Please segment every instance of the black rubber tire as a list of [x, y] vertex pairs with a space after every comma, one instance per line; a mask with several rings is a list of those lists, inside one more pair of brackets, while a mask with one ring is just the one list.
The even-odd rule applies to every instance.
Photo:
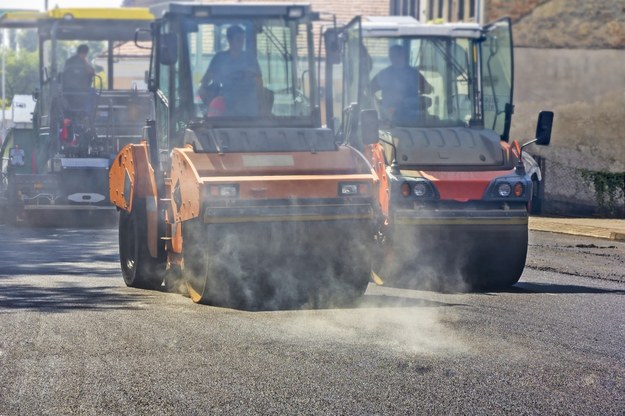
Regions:
[[119, 222], [119, 238], [120, 260], [123, 278], [126, 285], [130, 287], [155, 290], [160, 288], [163, 281], [165, 270], [165, 263], [160, 259], [152, 257], [149, 252], [146, 239], [147, 233], [147, 220], [145, 208], [145, 202], [136, 200], [133, 204], [133, 209], [130, 213], [124, 210], [120, 211]]
[[184, 267], [182, 274], [187, 286], [190, 298], [196, 303], [235, 308], [248, 308], [252, 305], [247, 305], [242, 295], [243, 291], [238, 287], [236, 279], [231, 276], [227, 269], [228, 257], [222, 253], [216, 256], [211, 248], [214, 242], [209, 240], [206, 226], [196, 219], [182, 223], [183, 241], [183, 255]]

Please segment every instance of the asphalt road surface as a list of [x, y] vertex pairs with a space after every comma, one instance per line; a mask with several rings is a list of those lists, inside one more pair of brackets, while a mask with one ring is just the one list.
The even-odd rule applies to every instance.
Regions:
[[544, 233], [531, 233], [528, 265], [519, 284], [507, 292], [465, 294], [402, 290], [371, 285], [361, 303], [354, 308], [342, 309], [247, 312], [197, 305], [181, 295], [125, 288], [119, 272], [116, 229], [37, 229], [0, 227], [0, 415], [139, 414], [281, 414], [544, 414], [625, 415], [625, 243]]

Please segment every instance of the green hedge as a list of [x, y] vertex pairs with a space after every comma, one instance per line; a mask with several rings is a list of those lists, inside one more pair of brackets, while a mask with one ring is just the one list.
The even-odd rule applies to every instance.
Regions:
[[593, 186], [596, 201], [600, 210], [610, 214], [615, 214], [618, 200], [625, 197], [625, 172], [617, 173], [602, 171], [593, 171], [582, 169], [581, 172], [582, 179], [588, 184]]

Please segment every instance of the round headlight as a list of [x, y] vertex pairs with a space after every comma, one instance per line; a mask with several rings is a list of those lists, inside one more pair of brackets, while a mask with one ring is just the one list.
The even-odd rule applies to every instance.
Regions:
[[427, 193], [427, 186], [423, 183], [416, 183], [414, 186], [413, 191], [415, 196], [420, 197], [425, 196]]
[[510, 184], [503, 182], [505, 183], [500, 183], [497, 187], [497, 191], [500, 197], [508, 197], [511, 193], [512, 189], [510, 185]]

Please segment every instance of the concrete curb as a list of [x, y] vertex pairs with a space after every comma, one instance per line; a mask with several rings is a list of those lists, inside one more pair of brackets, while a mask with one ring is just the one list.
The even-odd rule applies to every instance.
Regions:
[[621, 241], [625, 241], [625, 233], [616, 232], [612, 232], [610, 238], [612, 240]]
[[529, 222], [529, 229], [533, 231], [551, 232], [555, 233], [584, 236], [597, 238], [616, 241], [625, 241], [625, 220], [605, 220], [607, 219], [564, 218], [530, 217]]

